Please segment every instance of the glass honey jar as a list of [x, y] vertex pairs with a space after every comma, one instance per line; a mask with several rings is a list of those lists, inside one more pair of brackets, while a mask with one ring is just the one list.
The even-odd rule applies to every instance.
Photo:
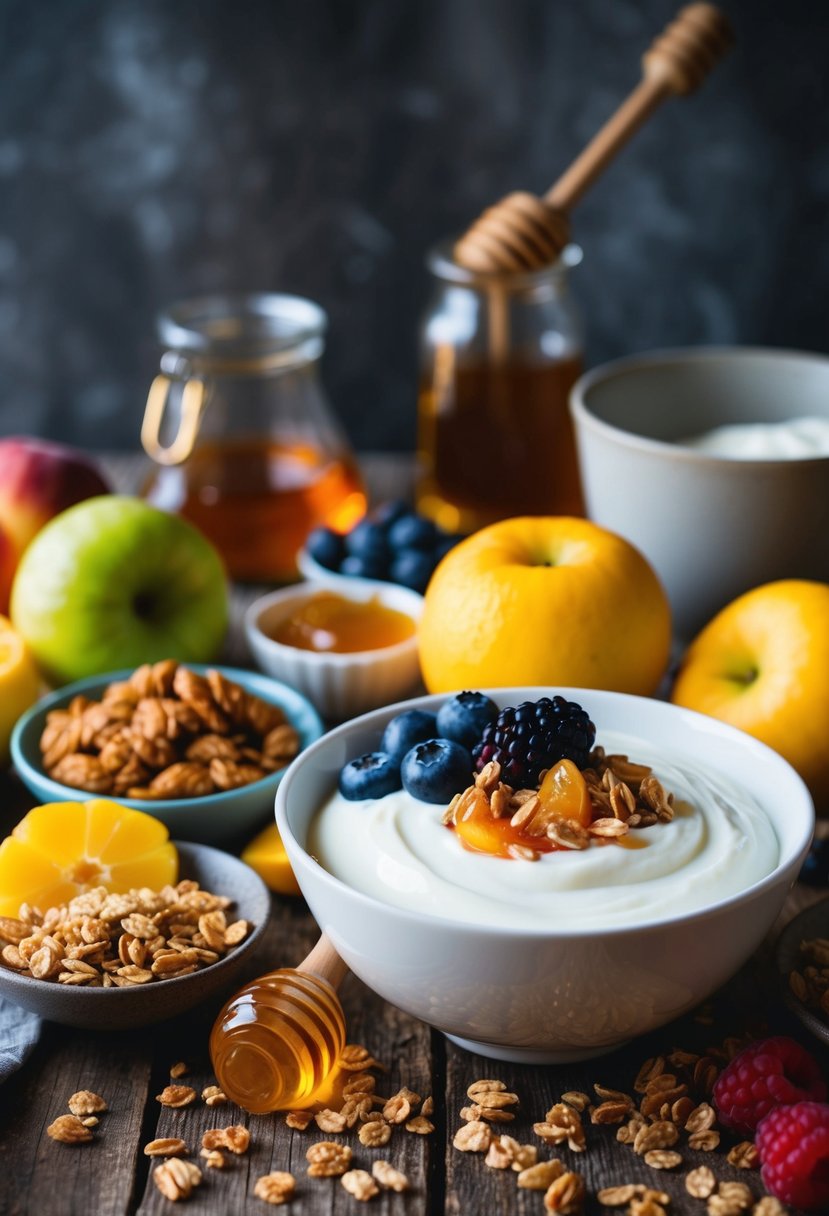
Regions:
[[582, 372], [583, 337], [580, 315], [568, 289], [568, 272], [581, 261], [581, 250], [571, 245], [556, 263], [537, 272], [497, 277], [476, 275], [453, 261], [450, 244], [433, 250], [427, 261], [434, 288], [421, 329], [421, 372], [418, 411], [418, 476], [416, 493], [418, 509], [449, 532], [470, 532], [503, 518], [521, 515], [584, 514], [568, 400], [571, 387]]
[[141, 435], [143, 446], [156, 465], [144, 489], [147, 500], [163, 509], [180, 514], [197, 526], [218, 548], [232, 577], [245, 581], [290, 582], [296, 577], [295, 557], [312, 528], [324, 524], [345, 532], [365, 514], [366, 495], [354, 458], [327, 401], [318, 372], [327, 321], [322, 308], [305, 298], [280, 294], [202, 297], [175, 304], [159, 318], [159, 336], [165, 349], [147, 401]]

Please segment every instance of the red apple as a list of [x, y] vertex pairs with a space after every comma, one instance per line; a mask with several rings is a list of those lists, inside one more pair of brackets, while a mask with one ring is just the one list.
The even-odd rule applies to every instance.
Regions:
[[12, 583], [17, 565], [17, 556], [15, 548], [4, 530], [0, 525], [0, 613], [5, 613], [8, 608]]
[[90, 497], [109, 493], [109, 487], [93, 463], [81, 452], [63, 445], [31, 437], [11, 437], [0, 440], [0, 614], [8, 609], [10, 583], [23, 552], [33, 538], [47, 522], [67, 508]]

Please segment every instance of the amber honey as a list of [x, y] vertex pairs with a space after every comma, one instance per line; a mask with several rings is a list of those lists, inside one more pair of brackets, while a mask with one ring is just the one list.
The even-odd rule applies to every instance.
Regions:
[[417, 492], [417, 508], [448, 531], [470, 532], [497, 520], [520, 515], [584, 514], [572, 424], [568, 407], [569, 392], [582, 370], [580, 359], [571, 357], [548, 363], [523, 362], [512, 356], [505, 362], [491, 361], [455, 365], [455, 351], [449, 350], [445, 361], [435, 351], [434, 372], [421, 391], [419, 402], [419, 446], [420, 476]]
[[248, 1111], [262, 1113], [283, 1109], [300, 1109], [312, 1105], [317, 1094], [325, 1089], [345, 1045], [346, 1027], [343, 1010], [331, 984], [313, 974], [289, 968], [278, 970], [250, 983], [226, 1003], [215, 1023], [210, 1036], [210, 1056], [218, 1083], [228, 1097]]
[[414, 620], [404, 613], [386, 606], [376, 596], [364, 602], [350, 599], [331, 591], [321, 591], [304, 602], [288, 617], [266, 631], [272, 639], [282, 644], [320, 653], [349, 653], [369, 651], [395, 645], [413, 636], [416, 628]]
[[221, 443], [203, 442], [182, 465], [157, 469], [145, 492], [150, 502], [186, 517], [219, 548], [231, 577], [245, 581], [291, 582], [296, 576], [296, 555], [312, 528], [324, 524], [345, 532], [365, 514], [366, 496], [356, 465], [346, 457], [328, 455], [310, 445], [286, 444], [257, 440], [230, 440]]

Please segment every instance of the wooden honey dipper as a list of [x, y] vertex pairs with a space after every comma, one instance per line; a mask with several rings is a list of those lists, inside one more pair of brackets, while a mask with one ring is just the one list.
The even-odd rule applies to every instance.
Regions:
[[253, 1113], [308, 1107], [334, 1071], [345, 1043], [346, 1021], [336, 991], [348, 968], [324, 933], [311, 951], [296, 968], [280, 968], [246, 985], [227, 1002], [216, 1019], [210, 1037], [210, 1053], [215, 1075], [225, 1095]]
[[478, 274], [502, 274], [538, 270], [554, 261], [570, 239], [568, 213], [613, 158], [660, 104], [672, 96], [694, 92], [734, 41], [728, 17], [709, 3], [693, 3], [682, 9], [642, 57], [642, 80], [576, 159], [542, 198], [528, 192], [513, 192], [485, 211], [454, 246], [454, 259], [460, 265]]

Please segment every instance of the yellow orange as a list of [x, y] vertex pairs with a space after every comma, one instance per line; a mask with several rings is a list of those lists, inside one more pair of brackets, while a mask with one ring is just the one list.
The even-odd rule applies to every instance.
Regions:
[[82, 803], [62, 802], [42, 805], [31, 810], [0, 845], [0, 915], [15, 916], [24, 902], [43, 910], [61, 903], [99, 885], [117, 893], [144, 886], [155, 890], [178, 879], [178, 855], [165, 825], [150, 815], [107, 800], [97, 799]]
[[300, 890], [286, 853], [277, 825], [273, 822], [261, 832], [246, 846], [240, 858], [254, 869], [270, 889], [280, 894], [299, 895]]
[[653, 569], [639, 551], [622, 538], [586, 520], [567, 517], [524, 517], [502, 521], [479, 531], [452, 549], [438, 566], [427, 589], [419, 631], [420, 658], [425, 683], [431, 692], [529, 685], [602, 688], [648, 695], [655, 691], [666, 668], [670, 645], [670, 613], [667, 597]]
[[32, 657], [25, 643], [6, 617], [0, 615], [0, 766], [8, 763], [10, 737], [16, 721], [37, 699], [40, 686], [40, 679]]
[[793, 579], [769, 583], [749, 591], [729, 604], [701, 631], [685, 652], [670, 698], [675, 703], [710, 715], [740, 728], [774, 748], [795, 767], [811, 789], [819, 813], [829, 814], [829, 595], [829, 584]]

